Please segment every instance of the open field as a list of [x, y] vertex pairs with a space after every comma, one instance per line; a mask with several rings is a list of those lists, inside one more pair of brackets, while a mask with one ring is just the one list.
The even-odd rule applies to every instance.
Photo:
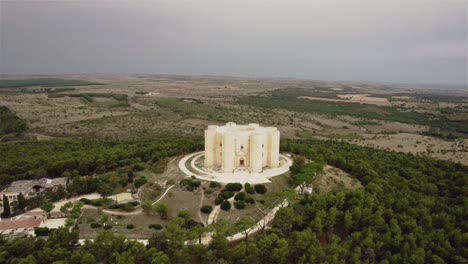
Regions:
[[[7, 107], [26, 123], [28, 129], [23, 134], [42, 138], [61, 137], [112, 139], [154, 138], [164, 136], [202, 136], [206, 125], [220, 124], [229, 121], [277, 126], [280, 130], [283, 138], [313, 138], [341, 140], [372, 147], [427, 154], [435, 157], [467, 163], [466, 140], [468, 133], [468, 93], [455, 90], [453, 95], [435, 91], [417, 90], [412, 92], [411, 87], [370, 84], [360, 84], [297, 80], [280, 80], [154, 75], [76, 75], [48, 76], [49, 81], [30, 83], [23, 81], [0, 90], [0, 105]], [[21, 79], [36, 79], [36, 76], [26, 77]], [[10, 81], [15, 76], [7, 76]], [[410, 142], [403, 138], [411, 138]]]

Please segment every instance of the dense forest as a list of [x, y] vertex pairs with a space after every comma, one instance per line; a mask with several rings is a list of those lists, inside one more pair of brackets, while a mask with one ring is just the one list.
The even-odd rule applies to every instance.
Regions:
[[14, 180], [48, 177], [60, 177], [66, 172], [79, 175], [91, 175], [95, 173], [103, 173], [132, 163], [149, 161], [156, 162], [162, 158], [179, 155], [203, 149], [203, 142], [200, 138], [186, 139], [164, 138], [166, 139], [122, 141], [106, 141], [69, 139], [42, 141], [25, 141], [16, 143], [0, 144], [0, 152], [3, 156], [0, 160], [0, 185], [4, 186]]
[[[163, 232], [155, 233], [147, 246], [115, 236], [106, 230], [96, 240], [76, 249], [77, 234], [61, 229], [51, 232], [49, 240], [37, 239], [20, 239], [0, 242], [0, 262], [13, 263], [104, 263], [327, 263], [467, 263], [468, 251], [466, 192], [468, 176], [468, 167], [453, 162], [436, 160], [427, 157], [373, 149], [339, 142], [311, 140], [288, 140], [281, 143], [282, 151], [302, 155], [320, 164], [326, 163], [344, 170], [358, 178], [365, 187], [351, 192], [340, 191], [332, 193], [306, 195], [300, 201], [278, 211], [270, 229], [235, 245], [229, 245], [224, 236], [228, 227], [216, 226], [213, 240], [207, 248], [197, 244], [185, 245], [184, 241], [196, 238], [196, 234], [204, 231], [200, 226], [187, 224], [188, 220], [182, 216], [171, 221]], [[75, 141], [68, 142], [75, 151], [66, 151], [67, 141], [48, 142], [53, 147], [43, 144], [29, 150], [27, 143], [14, 154], [9, 154], [9, 162], [2, 162], [2, 171], [9, 176], [16, 175], [7, 169], [14, 156], [24, 162], [38, 153], [45, 152], [40, 159], [25, 164], [24, 172], [32, 170], [37, 166], [47, 171], [48, 167], [42, 164], [63, 164], [77, 153], [80, 159], [93, 160], [97, 165], [112, 160], [116, 162], [121, 151], [128, 154], [120, 158], [135, 157], [135, 149], [140, 145], [142, 152], [138, 157], [150, 159], [162, 151], [154, 147], [165, 141], [160, 141], [129, 144], [120, 142], [108, 142], [94, 143]], [[175, 144], [176, 148], [200, 149], [200, 141], [181, 140], [179, 145], [169, 140], [167, 144]], [[2, 154], [16, 148], [12, 146], [0, 145]], [[310, 167], [294, 167], [295, 173], [305, 173]], [[21, 168], [22, 164], [16, 161], [15, 166]], [[128, 144], [129, 148], [126, 152], [122, 150]], [[100, 156], [99, 151], [106, 153]]]
[[5, 134], [14, 133], [16, 133], [24, 131], [27, 127], [26, 123], [21, 119], [13, 112], [8, 108], [4, 106], [0, 106], [0, 137]]

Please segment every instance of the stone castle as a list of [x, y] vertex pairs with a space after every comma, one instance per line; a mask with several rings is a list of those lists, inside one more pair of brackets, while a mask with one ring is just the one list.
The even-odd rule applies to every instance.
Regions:
[[205, 157], [204, 164], [206, 169], [214, 170], [224, 173], [231, 173], [239, 171], [246, 171], [252, 173], [260, 173], [266, 168], [277, 168], [279, 165], [279, 150], [280, 132], [274, 127], [262, 127], [257, 124], [240, 125], [230, 122], [223, 126], [210, 125], [205, 132]]

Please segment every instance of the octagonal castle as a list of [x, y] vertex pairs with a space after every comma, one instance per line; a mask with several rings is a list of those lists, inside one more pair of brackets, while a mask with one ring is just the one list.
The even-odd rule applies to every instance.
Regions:
[[279, 166], [279, 150], [280, 132], [274, 127], [262, 127], [257, 124], [239, 125], [229, 121], [225, 126], [210, 125], [205, 132], [205, 168], [218, 171], [225, 173], [231, 173], [239, 171], [246, 171], [252, 173], [257, 173], [262, 172], [265, 167], [276, 168]]

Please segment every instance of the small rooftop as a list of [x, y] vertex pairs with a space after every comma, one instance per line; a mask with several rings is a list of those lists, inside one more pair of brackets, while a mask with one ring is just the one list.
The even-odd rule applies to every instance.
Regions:
[[3, 191], [7, 192], [16, 193], [22, 192], [20, 193], [26, 193], [30, 191], [34, 186], [39, 186], [45, 188], [61, 185], [65, 186], [67, 181], [67, 177], [61, 177], [59, 178], [50, 179], [46, 178], [43, 178], [35, 180], [24, 180], [14, 181]]
[[19, 220], [3, 219], [0, 222], [0, 230], [16, 229], [27, 228], [32, 228], [39, 227], [42, 221], [42, 219], [30, 219], [22, 220], [24, 219]]

